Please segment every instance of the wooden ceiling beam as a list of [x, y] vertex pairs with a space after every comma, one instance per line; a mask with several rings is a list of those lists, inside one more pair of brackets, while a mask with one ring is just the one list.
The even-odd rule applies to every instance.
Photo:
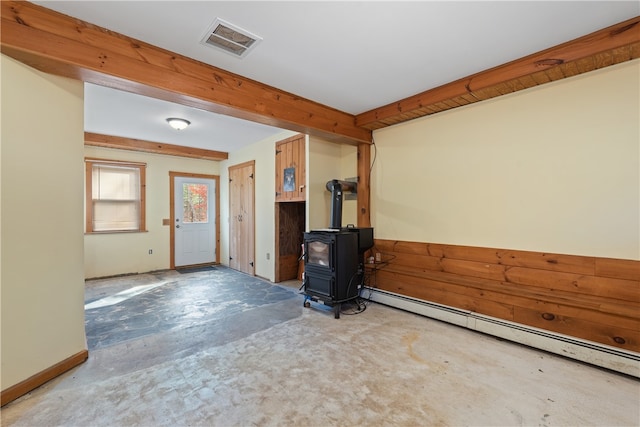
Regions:
[[135, 139], [85, 132], [85, 145], [99, 147], [134, 151], [199, 159], [218, 161], [228, 159], [228, 152], [223, 152], [175, 145]]
[[355, 125], [355, 116], [340, 111], [151, 45], [24, 1], [1, 1], [0, 47], [3, 53], [41, 71], [157, 98], [243, 119], [308, 134], [332, 141], [351, 144], [370, 143], [372, 139], [371, 131]]
[[[549, 71], [557, 67], [579, 61], [585, 58], [597, 58], [600, 54], [612, 52], [614, 56], [619, 51], [625, 52], [625, 58], [617, 58], [617, 63], [638, 57], [640, 42], [640, 17], [636, 17], [621, 23], [548, 49], [502, 65], [461, 79], [384, 106], [356, 115], [356, 125], [370, 129], [375, 129], [459, 106], [448, 105], [454, 100], [461, 104], [482, 100], [501, 95], [507, 86], [507, 93], [526, 88], [516, 80], [538, 74], [542, 71]], [[589, 71], [598, 67], [594, 66]], [[602, 66], [613, 64], [609, 63]]]

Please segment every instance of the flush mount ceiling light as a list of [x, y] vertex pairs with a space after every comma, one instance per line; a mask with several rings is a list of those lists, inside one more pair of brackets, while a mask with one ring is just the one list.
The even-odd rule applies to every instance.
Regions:
[[220, 49], [237, 57], [243, 58], [263, 39], [258, 36], [225, 21], [219, 18], [216, 18], [200, 43]]
[[190, 121], [186, 120], [187, 119], [175, 118], [167, 118], [166, 120], [171, 127], [176, 130], [182, 130], [186, 128], [186, 127], [190, 125]]

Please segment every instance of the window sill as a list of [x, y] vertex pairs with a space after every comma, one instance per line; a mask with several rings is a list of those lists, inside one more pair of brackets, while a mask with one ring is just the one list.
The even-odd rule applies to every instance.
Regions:
[[125, 234], [142, 233], [146, 233], [149, 231], [147, 230], [124, 230], [116, 231], [118, 230], [114, 230], [112, 231], [96, 231], [86, 232], [83, 234], [88, 235], [93, 235], [114, 234]]

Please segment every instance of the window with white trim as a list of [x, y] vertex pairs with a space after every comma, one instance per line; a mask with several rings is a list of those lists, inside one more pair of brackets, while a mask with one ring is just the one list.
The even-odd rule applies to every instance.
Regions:
[[146, 231], [145, 216], [145, 176], [146, 164], [95, 159], [85, 159], [86, 169], [86, 233], [113, 232], [127, 232]]

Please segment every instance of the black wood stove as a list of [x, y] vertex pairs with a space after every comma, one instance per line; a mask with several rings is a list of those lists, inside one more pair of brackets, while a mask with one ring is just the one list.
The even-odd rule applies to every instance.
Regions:
[[327, 182], [327, 189], [332, 192], [330, 228], [315, 230], [304, 233], [304, 260], [305, 272], [302, 286], [305, 297], [304, 303], [305, 307], [309, 307], [311, 301], [322, 303], [333, 307], [335, 318], [340, 318], [341, 303], [353, 300], [359, 296], [359, 291], [363, 284], [364, 272], [364, 253], [373, 246], [373, 227], [342, 227], [342, 211], [343, 191], [356, 191], [356, 183], [336, 180]]

